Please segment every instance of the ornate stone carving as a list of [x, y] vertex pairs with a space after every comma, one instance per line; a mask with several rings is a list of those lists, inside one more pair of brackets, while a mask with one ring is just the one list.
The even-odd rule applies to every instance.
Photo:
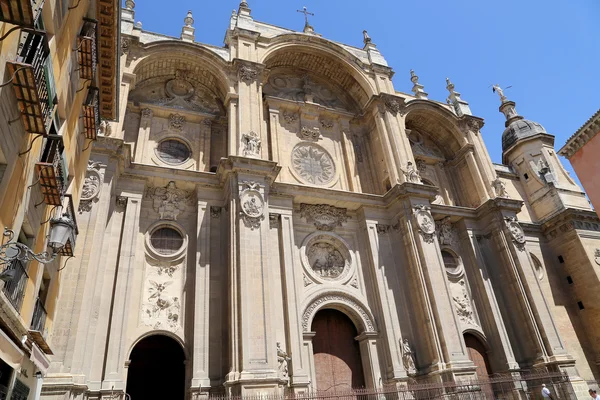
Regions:
[[305, 140], [311, 140], [315, 141], [319, 140], [321, 135], [320, 133], [320, 129], [317, 127], [310, 127], [302, 126], [298, 136], [302, 139]]
[[250, 131], [250, 132], [242, 134], [241, 142], [242, 146], [242, 154], [247, 157], [257, 158], [260, 157], [261, 145], [261, 141], [258, 134], [256, 132]]
[[305, 310], [302, 317], [303, 332], [308, 332], [310, 328], [309, 323], [311, 321], [312, 317], [324, 303], [328, 303], [341, 304], [350, 308], [359, 316], [362, 324], [367, 332], [376, 332], [375, 324], [371, 315], [360, 305], [348, 295], [334, 294], [324, 294], [313, 301]]
[[116, 203], [116, 207], [119, 209], [125, 209], [128, 201], [128, 198], [125, 196], [117, 196], [115, 201]]
[[413, 214], [417, 224], [417, 226], [425, 242], [429, 243], [433, 243], [435, 234], [435, 222], [430, 212], [430, 207], [423, 205], [418, 205], [413, 208]]
[[403, 108], [401, 104], [394, 98], [386, 96], [384, 100], [385, 109], [389, 112], [394, 115], [396, 115], [401, 112], [402, 108]]
[[334, 280], [340, 277], [347, 265], [346, 261], [338, 249], [333, 244], [325, 242], [316, 242], [311, 245], [307, 252], [308, 259], [313, 271], [320, 277], [326, 280]]
[[153, 208], [158, 213], [161, 220], [176, 220], [179, 214], [185, 211], [187, 203], [191, 200], [191, 192], [180, 189], [177, 188], [174, 181], [170, 181], [166, 187], [157, 187], [148, 189], [147, 194], [153, 201]]
[[308, 204], [301, 204], [300, 209], [301, 217], [306, 218], [307, 223], [313, 223], [317, 230], [332, 231], [335, 227], [340, 226], [347, 221], [348, 218], [346, 214], [347, 209], [341, 208], [323, 204], [316, 205]]
[[479, 119], [471, 118], [467, 117], [466, 119], [459, 121], [459, 125], [461, 129], [465, 135], [469, 132], [473, 132], [476, 134], [478, 134], [480, 130], [483, 126], [484, 125], [483, 121], [477, 120]]
[[491, 182], [492, 185], [494, 189], [496, 197], [510, 198], [506, 189], [506, 187], [503, 181], [498, 177], [496, 177], [496, 179]]
[[321, 127], [326, 128], [324, 129], [329, 129], [333, 128], [334, 124], [333, 121], [326, 119], [321, 119], [320, 122]]
[[169, 128], [176, 131], [180, 131], [182, 130], [184, 126], [186, 121], [185, 117], [179, 114], [170, 114], [169, 119]]
[[596, 249], [595, 252], [595, 261], [599, 266], [600, 264], [600, 249]]
[[212, 218], [220, 218], [221, 212], [222, 212], [222, 208], [218, 206], [211, 206], [210, 209], [210, 214]]
[[390, 225], [382, 224], [377, 224], [376, 227], [377, 233], [380, 234], [384, 234], [388, 233], [391, 228]]
[[292, 150], [291, 161], [293, 169], [300, 178], [310, 184], [319, 185], [327, 185], [335, 178], [335, 165], [333, 159], [324, 149], [317, 145], [312, 143], [300, 143]]
[[121, 55], [127, 54], [129, 52], [130, 44], [130, 40], [124, 37], [121, 37]]
[[257, 79], [258, 75], [258, 70], [246, 65], [240, 65], [239, 70], [239, 79], [244, 82], [248, 84], [249, 84], [253, 82]]
[[157, 260], [147, 257], [147, 261], [151, 266], [156, 267], [156, 271], [159, 276], [166, 275], [172, 278], [174, 273], [179, 269], [179, 265], [171, 262], [161, 261]]
[[359, 287], [358, 280], [356, 276], [354, 276], [350, 284], [350, 285], [356, 289], [360, 288]]
[[414, 167], [413, 163], [409, 161], [407, 164], [407, 169], [402, 171], [404, 174], [407, 182], [416, 183], [421, 183], [421, 179], [419, 171]]
[[314, 283], [314, 282], [310, 280], [306, 274], [303, 274], [303, 279], [304, 287], [306, 287]]
[[426, 137], [416, 130], [412, 129], [408, 129], [406, 130], [413, 154], [418, 155], [423, 155], [431, 157], [439, 158], [443, 158], [442, 152], [435, 143]]
[[271, 229], [276, 229], [279, 227], [280, 215], [281, 214], [274, 213], [270, 213], [269, 216], [269, 225]]
[[354, 107], [344, 94], [339, 91], [331, 82], [322, 80], [318, 78], [314, 79], [308, 76], [284, 74], [278, 74], [269, 76], [268, 82], [264, 85], [263, 92], [266, 96], [274, 97], [289, 100], [296, 102], [310, 102], [319, 104], [325, 107], [334, 109], [353, 110]]
[[280, 342], [277, 342], [277, 356], [279, 367], [278, 369], [279, 373], [279, 377], [283, 379], [289, 379], [288, 363], [292, 359], [288, 356], [287, 352], [282, 349], [281, 346]]
[[427, 168], [427, 163], [422, 159], [417, 159], [415, 160], [417, 169], [418, 170], [420, 174], [421, 173], [425, 172]]
[[414, 352], [409, 344], [408, 339], [404, 339], [401, 343], [403, 364], [406, 371], [410, 375], [416, 374], [415, 356]]
[[438, 233], [438, 238], [441, 246], [449, 246], [455, 249], [458, 245], [458, 239], [453, 225], [450, 221], [450, 217], [445, 217], [445, 218], [436, 222], [436, 226]]
[[146, 325], [152, 326], [156, 329], [168, 329], [173, 331], [177, 331], [180, 325], [179, 320], [180, 310], [181, 306], [178, 298], [167, 293], [167, 288], [173, 284], [173, 281], [164, 281], [158, 282], [154, 280], [148, 280], [147, 300], [142, 307], [142, 317]]
[[298, 120], [298, 114], [294, 113], [283, 112], [283, 117], [286, 123], [291, 124]]
[[261, 221], [264, 219], [264, 200], [260, 191], [260, 185], [255, 182], [243, 182], [245, 189], [241, 191], [239, 198], [240, 198], [240, 215], [245, 225], [252, 230], [260, 228]]
[[88, 163], [86, 177], [83, 186], [78, 210], [80, 214], [91, 211], [93, 204], [99, 200], [99, 196], [101, 189], [102, 176], [100, 172], [101, 164], [89, 160]]
[[106, 136], [110, 136], [112, 133], [112, 128], [110, 123], [103, 119], [101, 122], [97, 133], [100, 135]]
[[466, 289], [464, 280], [460, 280], [458, 283], [452, 284], [457, 286], [458, 294], [453, 296], [453, 302], [458, 316], [461, 321], [466, 324], [471, 325], [477, 325], [474, 318], [474, 313], [472, 307], [470, 298]]
[[518, 249], [522, 251], [525, 249], [525, 245], [526, 241], [523, 229], [522, 228], [515, 217], [505, 217], [504, 220], [506, 226], [512, 238], [513, 242]]
[[153, 117], [153, 112], [152, 110], [148, 108], [145, 108], [141, 110], [141, 115], [143, 118], [147, 118], [149, 119]]

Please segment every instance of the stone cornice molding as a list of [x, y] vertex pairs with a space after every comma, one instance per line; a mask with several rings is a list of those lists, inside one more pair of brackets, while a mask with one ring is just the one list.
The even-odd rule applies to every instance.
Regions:
[[232, 173], [242, 172], [265, 176], [265, 180], [268, 185], [272, 184], [282, 168], [275, 162], [260, 159], [235, 156], [230, 156], [226, 159], [221, 159], [217, 172], [217, 177], [222, 184], [226, 181], [228, 175]]
[[521, 200], [512, 199], [500, 197], [495, 197], [497, 198], [490, 199], [485, 202], [476, 209], [476, 218], [482, 218], [488, 214], [495, 211], [506, 211], [516, 213], [520, 212], [524, 204], [525, 203]]
[[264, 64], [254, 62], [237, 58], [232, 61], [233, 70], [236, 74], [238, 80], [245, 83], [250, 84], [256, 81], [261, 82], [263, 81], [265, 76], [269, 71]]
[[559, 154], [569, 159], [595, 136], [600, 132], [600, 109], [581, 126], [567, 141], [563, 147], [559, 150]]
[[118, 160], [121, 171], [126, 168], [131, 164], [131, 145], [127, 144], [121, 139], [103, 136], [98, 136], [97, 140], [93, 143], [92, 154], [105, 154], [112, 158], [116, 158]]
[[460, 127], [465, 135], [470, 131], [478, 134], [481, 129], [484, 125], [484, 120], [478, 117], [467, 115], [465, 115], [460, 118], [458, 122]]
[[560, 213], [553, 215], [541, 224], [543, 233], [551, 240], [574, 229], [600, 232], [600, 219], [594, 211], [590, 210], [581, 210], [570, 208], [560, 212]]

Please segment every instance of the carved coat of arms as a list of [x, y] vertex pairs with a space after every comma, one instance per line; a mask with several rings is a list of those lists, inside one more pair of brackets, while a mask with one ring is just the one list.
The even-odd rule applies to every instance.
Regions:
[[174, 181], [170, 181], [166, 187], [162, 187], [150, 188], [147, 195], [153, 199], [153, 208], [159, 215], [159, 219], [170, 220], [177, 220], [178, 215], [184, 211], [191, 196], [191, 193], [182, 189], [178, 189]]

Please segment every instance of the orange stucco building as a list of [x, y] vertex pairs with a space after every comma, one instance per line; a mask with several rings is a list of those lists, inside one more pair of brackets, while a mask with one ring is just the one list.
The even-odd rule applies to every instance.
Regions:
[[596, 212], [600, 209], [600, 114], [600, 109], [574, 134], [570, 137], [559, 153], [570, 161], [580, 181], [588, 195]]

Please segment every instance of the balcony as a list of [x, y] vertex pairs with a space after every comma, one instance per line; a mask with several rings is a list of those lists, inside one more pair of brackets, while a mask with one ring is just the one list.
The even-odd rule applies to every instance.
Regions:
[[25, 287], [28, 279], [28, 276], [24, 264], [19, 260], [13, 260], [7, 268], [7, 270], [14, 270], [14, 278], [4, 283], [3, 291], [6, 296], [17, 312], [20, 312], [25, 291]]
[[0, 0], [0, 21], [19, 26], [29, 28], [33, 28], [42, 10], [44, 4], [44, 0]]
[[65, 245], [58, 253], [64, 256], [73, 256], [76, 243], [76, 239], [78, 234], [78, 229], [75, 210], [73, 202], [72, 195], [66, 193], [64, 196], [63, 206], [60, 212], [67, 215], [74, 223], [74, 229], [71, 236], [67, 241]]
[[97, 140], [97, 132], [100, 125], [99, 95], [98, 93], [99, 91], [97, 87], [90, 86], [88, 90], [88, 94], [85, 101], [83, 105], [83, 118], [85, 134], [86, 138], [92, 140]]
[[[56, 92], [54, 86], [54, 79], [46, 32], [28, 29], [22, 29], [16, 60], [7, 62], [8, 74], [13, 77], [12, 83], [18, 103], [19, 109], [26, 132], [33, 134], [47, 135], [52, 125], [52, 121], [57, 104]], [[21, 0], [9, 0], [11, 4], [21, 2]]]
[[48, 205], [61, 206], [63, 201], [65, 187], [67, 183], [68, 176], [67, 165], [64, 155], [64, 147], [62, 137], [58, 135], [49, 135], [46, 139], [42, 155], [36, 165], [36, 171], [38, 175], [42, 193], [44, 197], [44, 202]]
[[78, 49], [79, 74], [81, 79], [86, 79], [93, 80], [95, 75], [97, 60], [97, 36], [96, 32], [97, 28], [97, 21], [88, 18], [84, 18], [84, 23], [78, 39], [77, 47]]
[[41, 300], [37, 298], [34, 308], [30, 331], [44, 332], [45, 325], [47, 314], [46, 310]]

